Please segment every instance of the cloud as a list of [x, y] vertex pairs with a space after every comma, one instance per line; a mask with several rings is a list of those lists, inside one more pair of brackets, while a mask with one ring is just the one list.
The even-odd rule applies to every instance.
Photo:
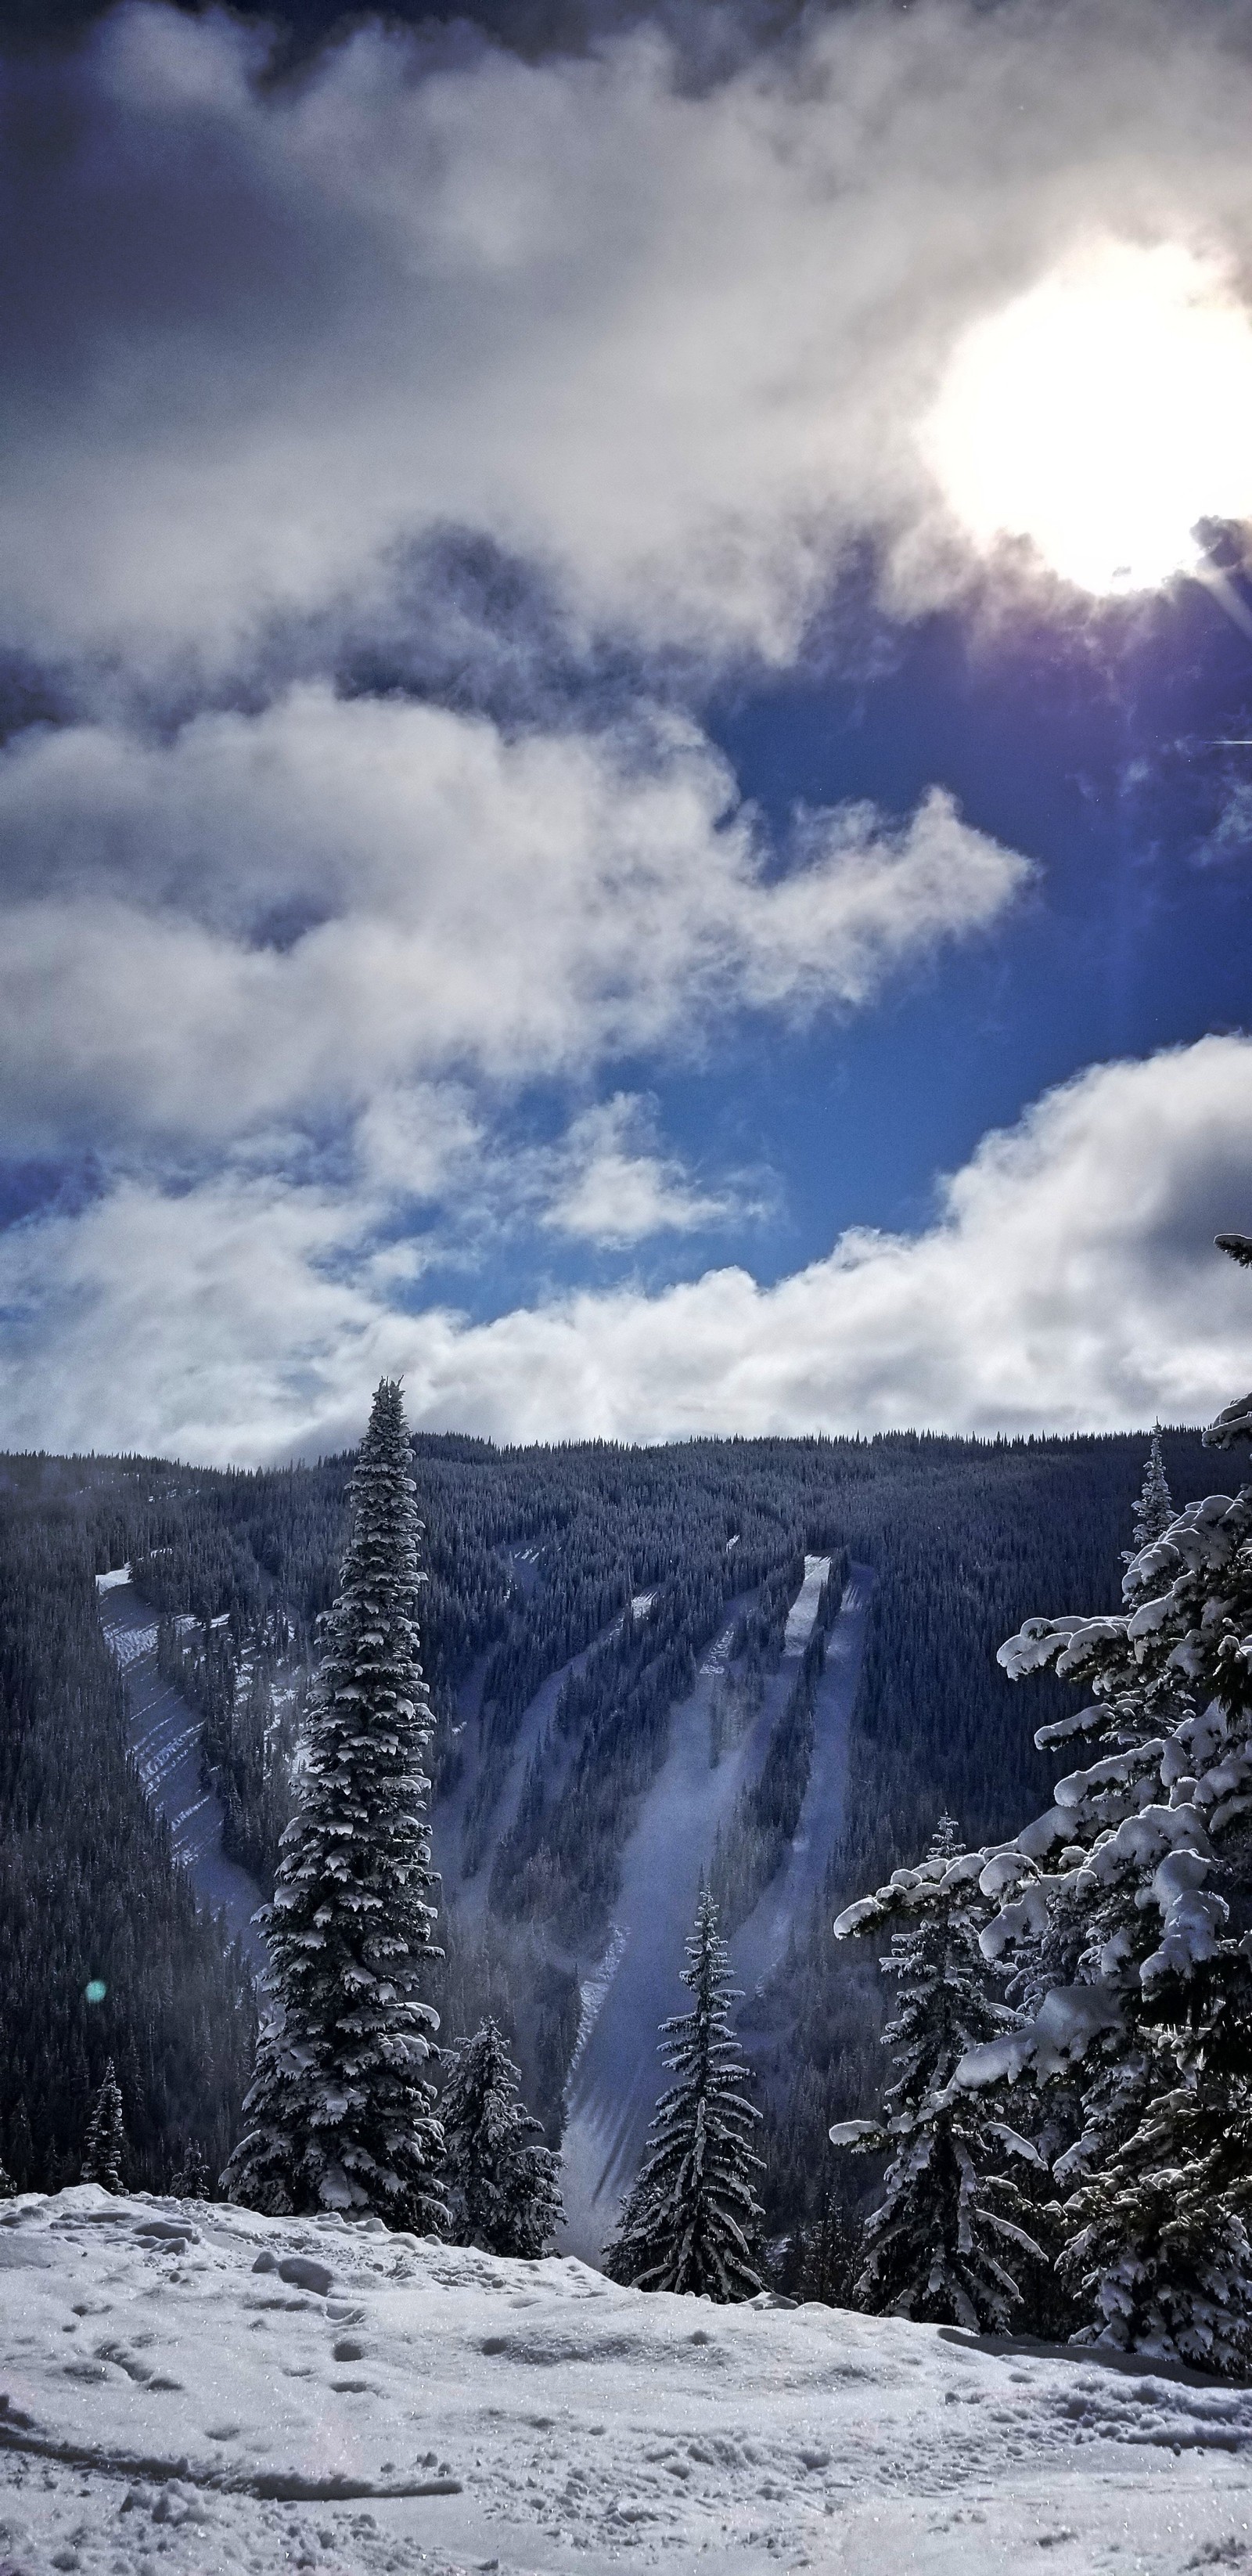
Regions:
[[733, 1191], [712, 1195], [692, 1189], [680, 1162], [656, 1151], [646, 1104], [620, 1093], [577, 1117], [554, 1161], [553, 1186], [542, 1221], [549, 1228], [606, 1248], [625, 1248], [663, 1232], [687, 1233], [717, 1226], [744, 1212], [742, 1199]]
[[899, 826], [860, 805], [804, 817], [782, 865], [720, 756], [693, 725], [657, 715], [615, 732], [506, 735], [485, 719], [400, 700], [339, 699], [323, 684], [301, 684], [260, 714], [204, 713], [163, 741], [96, 724], [29, 732], [0, 754], [0, 821], [9, 898], [0, 902], [0, 1085], [11, 1149], [141, 1136], [219, 1143], [270, 1122], [361, 1111], [375, 1091], [464, 1072], [498, 1088], [578, 1072], [625, 1050], [693, 1043], [728, 1011], [864, 1004], [893, 969], [997, 918], [1027, 878], [1026, 863], [967, 825], [937, 789]]
[[1252, 77], [1244, 7], [1196, 15], [1177, 0], [1060, 0], [1056, 8], [863, 4], [802, 12], [784, 43], [706, 46], [728, 11], [675, 10], [676, 36], [644, 24], [529, 62], [482, 41], [363, 26], [290, 81], [267, 76], [265, 36], [222, 13], [123, 5], [78, 50], [1, 72], [2, 430], [0, 654], [18, 657], [17, 703], [73, 710], [0, 750], [0, 1099], [12, 1154], [93, 1156], [97, 1198], [12, 1226], [0, 1245], [8, 1436], [264, 1456], [353, 1436], [371, 1370], [405, 1366], [420, 1417], [509, 1433], [1105, 1422], [1220, 1400], [1238, 1294], [1193, 1248], [1246, 1196], [1247, 1054], [1240, 1041], [1086, 1075], [981, 1149], [918, 1238], [846, 1235], [828, 1259], [768, 1290], [729, 1267], [656, 1296], [630, 1285], [470, 1322], [418, 1306], [430, 1261], [529, 1232], [551, 1265], [746, 1216], [745, 1182], [684, 1170], [625, 1091], [582, 1113], [558, 1146], [518, 1142], [539, 1084], [578, 1100], [732, 1037], [739, 1014], [862, 1009], [893, 975], [1001, 919], [1030, 873], [934, 787], [906, 817], [842, 806], [768, 832], [689, 706], [753, 655], [785, 664], [854, 552], [897, 617], [959, 595], [973, 565], [927, 465], [923, 428], [962, 334], [1094, 241], [1171, 242], [1236, 278], [1252, 273], [1246, 156]]
[[358, 1184], [383, 1203], [435, 1202], [479, 1171], [487, 1148], [483, 1125], [464, 1086], [446, 1082], [382, 1089], [373, 1094], [355, 1124], [351, 1142]]
[[0, 226], [14, 254], [7, 297], [0, 581], [5, 633], [15, 648], [117, 671], [216, 671], [265, 655], [281, 622], [379, 609], [413, 546], [457, 528], [492, 541], [554, 582], [574, 626], [719, 657], [746, 651], [787, 659], [843, 551], [866, 538], [883, 549], [891, 598], [905, 612], [958, 588], [969, 571], [917, 436], [962, 331], [1089, 239], [1171, 240], [1247, 264], [1246, 144], [1252, 88], [1242, 9], [1198, 13], [1168, 0], [1083, 0], [991, 10], [939, 0], [907, 12], [872, 5], [808, 14], [790, 42], [700, 73], [655, 27], [604, 37], [584, 54], [525, 62], [469, 38], [456, 48], [366, 26], [293, 83], [264, 81], [263, 40], [226, 17], [124, 6], [73, 57], [10, 69], [7, 102], [24, 144], [5, 158]]
[[1219, 861], [1244, 856], [1252, 843], [1252, 787], [1246, 781], [1235, 781], [1226, 795], [1215, 825], [1202, 850], [1202, 856], [1209, 861]]
[[873, 1430], [925, 1423], [957, 1432], [1093, 1429], [1208, 1416], [1248, 1381], [1252, 1341], [1247, 1282], [1210, 1249], [1217, 1229], [1245, 1223], [1252, 1200], [1252, 1040], [1214, 1037], [1143, 1061], [1099, 1065], [1041, 1099], [1016, 1127], [991, 1135], [946, 1186], [936, 1223], [914, 1238], [851, 1232], [828, 1257], [767, 1290], [733, 1267], [651, 1296], [633, 1288], [574, 1296], [471, 1325], [445, 1309], [406, 1311], [377, 1229], [378, 1207], [274, 1174], [228, 1175], [177, 1195], [128, 1181], [85, 1211], [28, 1220], [0, 1240], [0, 1309], [4, 1314], [0, 1433], [6, 1445], [133, 1447], [214, 1460], [309, 1454], [355, 1439], [378, 1371], [403, 1369], [414, 1423], [482, 1431], [504, 1439]]

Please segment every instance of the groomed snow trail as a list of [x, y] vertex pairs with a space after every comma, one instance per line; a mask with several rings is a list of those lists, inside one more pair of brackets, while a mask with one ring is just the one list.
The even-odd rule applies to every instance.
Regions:
[[116, 1575], [98, 1580], [102, 1628], [126, 1679], [129, 1706], [128, 1739], [144, 1790], [170, 1827], [176, 1861], [187, 1869], [199, 1904], [213, 1915], [224, 1914], [229, 1936], [240, 1939], [256, 1973], [266, 1966], [265, 1940], [251, 1919], [264, 1899], [255, 1880], [222, 1852], [222, 1808], [215, 1791], [201, 1786], [199, 1753], [200, 1719], [187, 1700], [158, 1674], [156, 1659], [157, 1616], [129, 1581]]
[[[724, 1671], [740, 1602], [706, 1656], [693, 1695], [673, 1712], [670, 1751], [644, 1801], [623, 1856], [622, 1881], [609, 1952], [584, 1978], [584, 1998], [596, 2008], [570, 2081], [562, 2184], [567, 2214], [561, 2249], [595, 2263], [614, 2227], [620, 2199], [633, 2179], [664, 2072], [657, 2053], [658, 2025], [690, 2002], [679, 1976], [702, 1873], [710, 1864], [718, 1825], [728, 1818], [741, 1785], [759, 1772], [772, 1726], [795, 1683], [797, 1664], [812, 1630], [829, 1560], [812, 1558], [787, 1623], [783, 1661], [768, 1683], [762, 1708], [747, 1737], [712, 1770], [709, 1758], [710, 1699]], [[769, 1919], [758, 1933], [756, 1915], [744, 1929], [756, 1980], [781, 1952], [789, 1929], [820, 1877], [840, 1812], [846, 1761], [847, 1722], [860, 1665], [869, 1569], [857, 1568], [856, 1605], [849, 1602], [832, 1629], [832, 1681], [819, 1700], [813, 1770], [797, 1837], [812, 1856], [787, 1876], [788, 1894], [757, 1909]]]
[[730, 1951], [737, 1981], [750, 1996], [765, 1984], [784, 1956], [792, 1926], [802, 1929], [822, 1887], [831, 1849], [844, 1818], [851, 1719], [864, 1652], [868, 1609], [876, 1577], [870, 1566], [851, 1564], [839, 1611], [829, 1635], [825, 1663], [816, 1696], [813, 1757], [805, 1799], [788, 1859], [762, 1896], [759, 1905], [733, 1938]]
[[1252, 2394], [1068, 2350], [998, 2346], [962, 2334], [771, 2301], [733, 2309], [617, 2288], [576, 2261], [510, 2262], [343, 2222], [273, 2221], [219, 2205], [109, 2196], [83, 2185], [51, 2198], [25, 2197], [0, 2214], [0, 2562], [8, 2575], [207, 2576], [316, 2568], [328, 2576], [389, 2576], [389, 2571], [608, 2571], [630, 2564], [686, 2572], [821, 2567], [842, 2576], [1020, 2576], [1024, 2567], [1159, 2576], [1245, 2564], [1252, 2551]]

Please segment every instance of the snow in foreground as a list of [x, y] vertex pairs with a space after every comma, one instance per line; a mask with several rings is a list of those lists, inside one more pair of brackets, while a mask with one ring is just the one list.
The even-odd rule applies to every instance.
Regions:
[[91, 2186], [5, 2205], [0, 2225], [0, 2576], [43, 2576], [43, 2570], [136, 2571], [469, 2569], [821, 2567], [884, 2576], [903, 2570], [1194, 2569], [1252, 2564], [1252, 2394], [1063, 2352], [1029, 2352], [815, 2306], [727, 2308], [619, 2289], [576, 2261], [510, 2262], [340, 2222], [270, 2222], [240, 2210], [167, 2200], [113, 2199]]

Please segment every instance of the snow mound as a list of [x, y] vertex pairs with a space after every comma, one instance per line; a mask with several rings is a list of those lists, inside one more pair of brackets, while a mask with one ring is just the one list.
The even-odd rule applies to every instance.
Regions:
[[82, 2569], [89, 2576], [306, 2568], [363, 2576], [395, 2568], [537, 2570], [661, 2564], [670, 2570], [823, 2566], [877, 2576], [904, 2570], [1009, 2571], [1042, 2548], [1070, 2568], [1234, 2563], [1248, 2553], [1252, 2470], [1252, 2393], [1085, 2353], [1021, 2347], [808, 2305], [729, 2307], [620, 2289], [575, 2259], [513, 2262], [345, 2221], [271, 2221], [232, 2207], [108, 2194], [89, 2185], [48, 2198], [28, 2194], [0, 2211], [0, 2562], [7, 2576]]

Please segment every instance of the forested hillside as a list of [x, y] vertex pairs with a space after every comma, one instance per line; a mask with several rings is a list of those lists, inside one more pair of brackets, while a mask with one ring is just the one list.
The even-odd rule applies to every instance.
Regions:
[[[559, 2136], [565, 2075], [579, 2030], [579, 1973], [605, 1943], [627, 1836], [666, 1755], [670, 1719], [716, 1637], [732, 1632], [710, 1717], [710, 1768], [759, 1706], [809, 1554], [832, 1559], [829, 1599], [729, 1825], [720, 1863], [733, 1914], [747, 1912], [787, 1849], [803, 1801], [826, 1624], [849, 1558], [876, 1570], [866, 1653], [850, 1738], [848, 1799], [819, 1914], [741, 2023], [769, 2096], [770, 2215], [778, 2224], [821, 2197], [824, 2124], [859, 2098], [875, 2068], [868, 1962], [836, 1960], [828, 1923], [835, 1904], [923, 1847], [940, 1807], [952, 1808], [971, 1840], [1009, 1829], [1047, 1795], [1050, 1774], [1031, 1733], [1066, 1703], [1045, 1681], [1023, 1711], [995, 1666], [996, 1645], [1039, 1607], [1097, 1608], [1115, 1599], [1145, 1447], [1142, 1437], [982, 1444], [904, 1435], [872, 1441], [713, 1441], [635, 1451], [604, 1445], [508, 1452], [468, 1439], [419, 1438], [414, 1459], [429, 1571], [424, 1646], [438, 1715], [436, 1832], [451, 1898], [439, 2000], [454, 2031], [488, 2006], [507, 2029], [551, 2137]], [[135, 2182], [160, 2182], [193, 2136], [217, 2169], [234, 2124], [253, 2039], [253, 2000], [247, 1974], [198, 1915], [126, 1756], [122, 1685], [101, 1637], [92, 1577], [127, 1563], [160, 1628], [159, 1652], [202, 1723], [202, 1762], [219, 1787], [235, 1854], [266, 1884], [288, 1802], [288, 1763], [343, 1540], [348, 1458], [278, 1471], [222, 1474], [146, 1460], [0, 1461], [0, 2150], [20, 2179], [52, 2183], [75, 2168], [92, 2089], [112, 2054], [125, 2093]], [[1179, 1499], [1236, 1476], [1185, 1433], [1165, 1436], [1165, 1465]]]
[[241, 1957], [228, 1953], [172, 1865], [167, 1830], [147, 1806], [127, 1756], [122, 1683], [100, 1632], [95, 1580], [101, 1514], [115, 1481], [108, 1468], [62, 1470], [44, 1462], [8, 1462], [0, 1527], [0, 2084], [5, 2162], [21, 2188], [75, 2179], [89, 2101], [111, 2056], [124, 2089], [136, 2182], [160, 2184], [194, 2137], [212, 2160], [231, 2140], [255, 2026], [251, 1982]]

